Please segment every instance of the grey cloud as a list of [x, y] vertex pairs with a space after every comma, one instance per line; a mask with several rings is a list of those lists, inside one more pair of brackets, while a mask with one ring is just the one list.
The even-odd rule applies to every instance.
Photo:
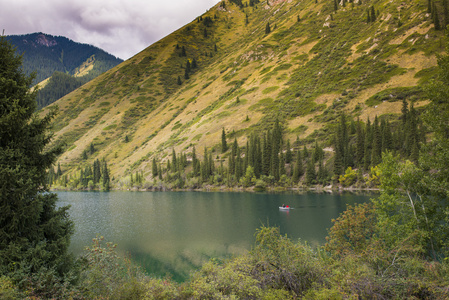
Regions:
[[144, 0], [68, 0], [64, 1], [56, 0], [18, 0], [12, 1], [0, 0], [0, 25], [6, 30], [6, 34], [20, 34], [31, 33], [40, 31], [49, 34], [65, 36], [78, 42], [93, 44], [125, 60], [163, 37], [181, 27], [203, 13], [220, 0], [172, 0], [168, 1]]

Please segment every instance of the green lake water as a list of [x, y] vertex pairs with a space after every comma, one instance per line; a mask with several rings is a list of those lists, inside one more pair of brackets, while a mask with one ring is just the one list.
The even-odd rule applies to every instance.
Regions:
[[[278, 226], [281, 232], [295, 241], [300, 239], [316, 246], [324, 244], [327, 230], [332, 224], [331, 220], [338, 217], [348, 204], [352, 204], [365, 202], [377, 195], [345, 193], [250, 193], [216, 192], [57, 192], [59, 199], [59, 205], [71, 205], [69, 212], [75, 224], [75, 232], [71, 241], [71, 251], [77, 255], [82, 254], [84, 247], [90, 245], [93, 238], [98, 235], [104, 236], [105, 240], [117, 243], [119, 252], [126, 252], [149, 273], [158, 276], [170, 275], [174, 280], [181, 281], [185, 280], [190, 272], [201, 266], [206, 261], [212, 258], [230, 257], [247, 252], [254, 245], [256, 230], [262, 225]], [[289, 211], [280, 211], [279, 208], [283, 203], [294, 208]]]

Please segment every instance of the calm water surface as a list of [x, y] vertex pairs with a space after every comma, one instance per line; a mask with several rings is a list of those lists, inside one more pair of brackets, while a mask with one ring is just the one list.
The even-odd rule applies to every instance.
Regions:
[[[163, 276], [169, 274], [174, 280], [183, 281], [190, 272], [212, 257], [227, 257], [249, 251], [254, 244], [256, 230], [262, 225], [278, 226], [282, 233], [294, 240], [301, 239], [313, 245], [324, 244], [328, 228], [332, 225], [331, 219], [338, 217], [348, 204], [365, 202], [376, 195], [358, 195], [349, 193], [337, 194], [329, 194], [307, 193], [303, 194], [289, 193], [272, 194], [264, 193], [196, 192], [58, 192], [59, 205], [71, 205], [69, 212], [75, 223], [75, 232], [71, 244], [71, 251], [75, 254], [81, 254], [85, 246], [90, 245], [93, 238], [97, 235], [103, 235], [106, 241], [111, 241], [118, 244], [118, 249], [127, 253], [150, 273]], [[294, 208], [287, 212], [278, 209], [284, 203]]]

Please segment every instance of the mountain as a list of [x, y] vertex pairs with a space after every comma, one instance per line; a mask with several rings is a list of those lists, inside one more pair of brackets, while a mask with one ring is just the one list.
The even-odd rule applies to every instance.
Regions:
[[437, 54], [444, 52], [444, 32], [437, 29], [448, 21], [442, 1], [436, 1], [432, 9], [425, 0], [400, 1], [396, 0], [331, 1], [314, 0], [294, 1], [290, 0], [248, 1], [233, 0], [221, 2], [190, 23], [150, 46], [137, 55], [103, 74], [56, 102], [61, 112], [55, 121], [56, 139], [67, 142], [67, 149], [58, 161], [66, 173], [76, 177], [81, 167], [102, 159], [106, 160], [117, 186], [132, 173], [138, 171], [152, 183], [152, 158], [165, 165], [172, 152], [183, 153], [191, 159], [194, 145], [200, 158], [205, 146], [217, 166], [228, 157], [229, 153], [221, 154], [221, 135], [224, 128], [229, 143], [236, 139], [240, 146], [245, 146], [251, 133], [262, 134], [279, 120], [283, 128], [284, 138], [292, 141], [298, 138], [306, 145], [319, 142], [322, 147], [331, 147], [339, 115], [343, 112], [353, 120], [371, 121], [378, 115], [397, 121], [404, 98], [420, 111], [427, 103], [421, 88], [436, 74]]
[[[18, 53], [23, 55], [23, 69], [26, 74], [30, 74], [36, 72], [35, 84], [40, 83], [41, 90], [38, 96], [38, 102], [40, 107], [46, 106], [72, 91], [78, 87], [106, 71], [122, 62], [122, 60], [113, 56], [98, 48], [91, 45], [78, 43], [64, 37], [58, 36], [54, 36], [42, 33], [35, 33], [23, 35], [11, 35], [6, 37], [16, 48]], [[49, 80], [52, 84], [49, 87], [45, 87]], [[64, 76], [61, 74], [67, 74], [71, 76]]]

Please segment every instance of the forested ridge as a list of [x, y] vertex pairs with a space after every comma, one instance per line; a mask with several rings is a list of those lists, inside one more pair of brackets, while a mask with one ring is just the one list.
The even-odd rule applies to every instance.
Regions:
[[[106, 71], [124, 61], [98, 48], [91, 45], [78, 43], [61, 36], [53, 36], [42, 33], [34, 33], [23, 35], [11, 35], [6, 37], [16, 48], [17, 53], [23, 55], [23, 69], [26, 74], [29, 75], [35, 72], [33, 83], [36, 84], [46, 79], [50, 78], [50, 84], [45, 86], [39, 90], [37, 100], [39, 109], [50, 104]], [[90, 64], [93, 66], [86, 74], [77, 75], [82, 67]]]

